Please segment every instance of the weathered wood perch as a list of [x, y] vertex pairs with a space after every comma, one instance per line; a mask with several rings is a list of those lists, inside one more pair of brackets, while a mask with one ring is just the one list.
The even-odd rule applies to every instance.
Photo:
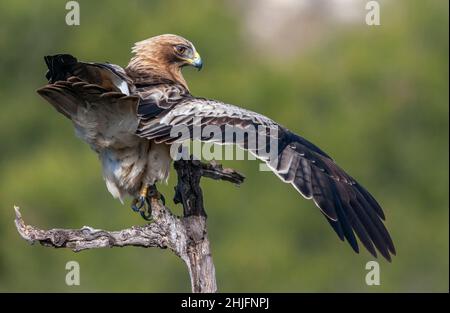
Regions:
[[216, 292], [217, 288], [214, 265], [211, 254], [210, 245], [207, 235], [206, 215], [203, 205], [203, 195], [199, 184], [201, 177], [207, 177], [218, 180], [223, 180], [238, 184], [243, 183], [244, 177], [233, 169], [223, 168], [220, 164], [214, 163], [207, 164], [196, 160], [179, 160], [174, 163], [178, 176], [178, 182], [175, 188], [174, 203], [183, 203], [183, 217], [175, 216], [169, 209], [156, 199], [152, 199], [152, 222], [142, 226], [136, 226], [118, 231], [107, 231], [85, 226], [80, 229], [60, 229], [42, 230], [34, 226], [25, 224], [18, 207], [15, 207], [15, 225], [20, 235], [26, 240], [31, 243], [39, 242], [42, 246], [57, 248], [69, 248], [76, 252], [88, 249], [111, 247], [123, 247], [127, 246], [169, 248], [186, 263], [190, 275], [192, 292]]

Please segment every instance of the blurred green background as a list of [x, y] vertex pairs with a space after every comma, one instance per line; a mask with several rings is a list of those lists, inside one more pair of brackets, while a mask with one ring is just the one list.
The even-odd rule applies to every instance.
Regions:
[[[75, 136], [71, 124], [34, 92], [45, 83], [43, 55], [67, 52], [87, 61], [107, 61], [125, 66], [130, 58], [130, 48], [134, 42], [162, 33], [176, 33], [191, 40], [204, 59], [205, 67], [201, 73], [188, 68], [184, 72], [193, 94], [224, 100], [267, 115], [317, 144], [373, 193], [385, 209], [388, 227], [396, 244], [398, 254], [390, 264], [381, 259], [381, 286], [368, 287], [365, 283], [365, 263], [373, 258], [365, 251], [355, 255], [346, 243], [341, 243], [313, 203], [303, 199], [269, 172], [258, 172], [258, 161], [235, 161], [225, 163], [245, 173], [248, 181], [238, 188], [230, 184], [204, 180], [203, 185], [209, 224], [209, 231], [220, 291], [329, 292], [335, 291], [392, 292], [423, 291], [449, 291], [449, 176], [448, 1], [381, 1], [381, 26], [369, 27], [364, 22], [364, 1], [343, 1], [349, 6], [340, 8], [345, 13], [356, 7], [358, 13], [333, 17], [335, 1], [320, 1], [321, 6], [297, 6], [290, 1], [263, 1], [81, 1], [81, 26], [68, 27], [65, 23], [65, 1], [33, 1], [1, 0], [0, 8], [0, 291], [137, 291], [141, 292], [190, 291], [188, 274], [182, 261], [167, 250], [134, 248], [91, 250], [75, 254], [68, 250], [30, 246], [18, 236], [13, 223], [13, 204], [20, 206], [26, 222], [45, 228], [78, 228], [84, 225], [113, 230], [144, 223], [140, 217], [111, 197], [105, 187], [96, 155]], [[81, 268], [81, 286], [69, 287], [65, 284], [65, 263], [71, 260], [79, 261]], [[172, 198], [175, 181], [173, 174], [168, 187], [159, 187], [168, 199]], [[168, 205], [178, 214], [182, 211], [169, 200]]]

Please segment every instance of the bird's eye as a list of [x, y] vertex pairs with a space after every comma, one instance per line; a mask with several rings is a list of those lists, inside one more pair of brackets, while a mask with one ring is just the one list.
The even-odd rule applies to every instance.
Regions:
[[178, 54], [182, 55], [186, 52], [187, 48], [183, 46], [179, 45], [180, 46], [176, 46], [175, 49]]

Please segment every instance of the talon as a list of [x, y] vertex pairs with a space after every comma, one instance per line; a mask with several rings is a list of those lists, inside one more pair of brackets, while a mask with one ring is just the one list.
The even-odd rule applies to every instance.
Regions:
[[152, 212], [151, 199], [156, 199], [162, 201], [163, 205], [165, 205], [165, 199], [163, 195], [157, 190], [155, 185], [150, 185], [144, 184], [139, 193], [139, 197], [133, 200], [131, 207], [134, 212], [139, 212], [143, 219], [148, 221], [152, 220]]
[[144, 184], [141, 189], [139, 193], [139, 197], [135, 198], [132, 203], [131, 207], [134, 212], [139, 212], [142, 217], [146, 220], [151, 220], [151, 212], [152, 212], [150, 204], [148, 200], [148, 194], [149, 186], [146, 184]]
[[157, 190], [156, 185], [151, 185], [148, 190], [148, 197], [150, 198], [154, 198], [162, 201], [163, 205], [165, 205], [165, 197]]
[[141, 196], [133, 200], [131, 207], [134, 212], [140, 212], [141, 210], [145, 205], [146, 198]]
[[153, 220], [152, 217], [152, 209], [151, 202], [149, 197], [146, 197], [145, 200], [145, 204], [146, 210], [141, 210], [140, 213], [141, 216], [144, 220], [149, 221]]
[[132, 208], [134, 212], [139, 212], [143, 219], [148, 220], [146, 221], [152, 220], [152, 210], [150, 202], [148, 197], [139, 196], [139, 197], [133, 200], [131, 207]]

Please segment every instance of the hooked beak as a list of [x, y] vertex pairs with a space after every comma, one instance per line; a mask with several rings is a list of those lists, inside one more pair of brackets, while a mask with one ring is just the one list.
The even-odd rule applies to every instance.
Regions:
[[190, 62], [191, 65], [196, 68], [200, 71], [202, 69], [203, 65], [202, 59], [198, 53], [199, 52], [195, 52], [193, 59]]

